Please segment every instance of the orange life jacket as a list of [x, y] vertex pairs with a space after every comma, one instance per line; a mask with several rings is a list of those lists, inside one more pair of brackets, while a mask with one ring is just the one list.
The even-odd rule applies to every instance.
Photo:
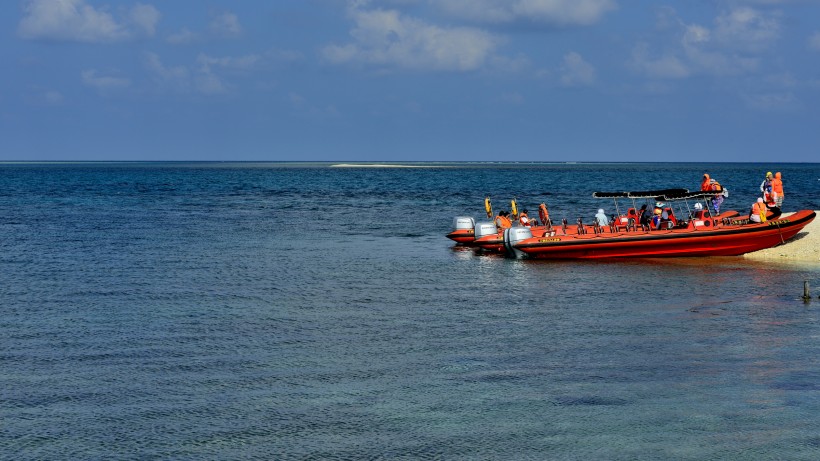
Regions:
[[519, 221], [522, 226], [529, 227], [531, 226], [531, 222], [529, 220], [527, 213], [522, 212], [519, 216]]
[[496, 226], [501, 229], [504, 229], [512, 227], [512, 223], [511, 223], [510, 219], [504, 216], [498, 216], [496, 219]]
[[776, 192], [778, 197], [782, 197], [783, 195], [783, 186], [780, 172], [775, 173], [775, 177], [772, 181], [772, 188], [773, 192]]
[[701, 184], [701, 191], [708, 191], [712, 190], [711, 187], [710, 182], [710, 178], [708, 174], [704, 174], [704, 178]]
[[752, 207], [751, 214], [760, 216], [762, 222], [766, 222], [766, 217], [767, 209], [764, 203], [759, 202], [755, 202]]

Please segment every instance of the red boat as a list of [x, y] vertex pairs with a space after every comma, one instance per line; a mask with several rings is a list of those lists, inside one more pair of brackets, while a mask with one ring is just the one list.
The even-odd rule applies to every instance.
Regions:
[[[721, 256], [734, 256], [775, 246], [784, 243], [793, 237], [817, 216], [813, 210], [801, 210], [787, 217], [776, 217], [761, 224], [723, 214], [713, 218], [702, 210], [689, 214], [689, 219], [676, 219], [674, 224], [652, 227], [631, 225], [619, 226], [620, 218], [608, 226], [587, 226], [580, 224], [574, 228], [566, 226], [541, 234], [526, 231], [521, 228], [514, 228], [505, 234], [505, 248], [515, 256], [546, 259], [576, 259], [642, 257]], [[689, 192], [656, 197], [667, 201], [695, 199], [708, 200], [714, 193]], [[737, 217], [738, 212], [728, 213]]]

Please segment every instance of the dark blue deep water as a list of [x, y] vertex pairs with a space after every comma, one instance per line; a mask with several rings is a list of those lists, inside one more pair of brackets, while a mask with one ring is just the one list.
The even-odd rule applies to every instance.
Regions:
[[592, 200], [592, 191], [686, 187], [695, 190], [706, 171], [731, 191], [723, 209], [747, 210], [767, 169], [784, 172], [785, 210], [820, 209], [820, 165], [688, 164], [426, 164], [424, 168], [332, 168], [327, 164], [136, 163], [132, 164], [0, 164], [0, 459], [176, 459], [340, 459], [608, 459], [819, 459], [820, 446], [820, 298], [805, 305], [800, 299], [804, 279], [820, 289], [820, 267], [748, 262], [740, 258], [575, 262], [519, 261], [456, 248], [445, 237], [456, 214], [480, 217], [486, 194], [499, 206], [515, 195], [524, 208], [546, 201], [554, 218], [591, 218], [600, 205], [612, 212], [611, 203]]

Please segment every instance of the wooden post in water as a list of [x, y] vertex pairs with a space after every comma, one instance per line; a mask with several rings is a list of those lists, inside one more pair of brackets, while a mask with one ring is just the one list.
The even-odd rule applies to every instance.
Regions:
[[803, 296], [802, 298], [806, 301], [810, 300], [811, 298], [809, 285], [809, 281], [808, 280], [804, 280], [804, 291]]

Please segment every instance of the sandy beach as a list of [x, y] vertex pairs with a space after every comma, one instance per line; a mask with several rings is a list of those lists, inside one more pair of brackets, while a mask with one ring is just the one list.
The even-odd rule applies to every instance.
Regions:
[[[820, 219], [815, 219], [793, 238], [784, 244], [771, 248], [745, 254], [743, 257], [754, 260], [777, 261], [807, 263], [811, 262], [820, 264]], [[784, 213], [785, 217], [791, 213]]]

